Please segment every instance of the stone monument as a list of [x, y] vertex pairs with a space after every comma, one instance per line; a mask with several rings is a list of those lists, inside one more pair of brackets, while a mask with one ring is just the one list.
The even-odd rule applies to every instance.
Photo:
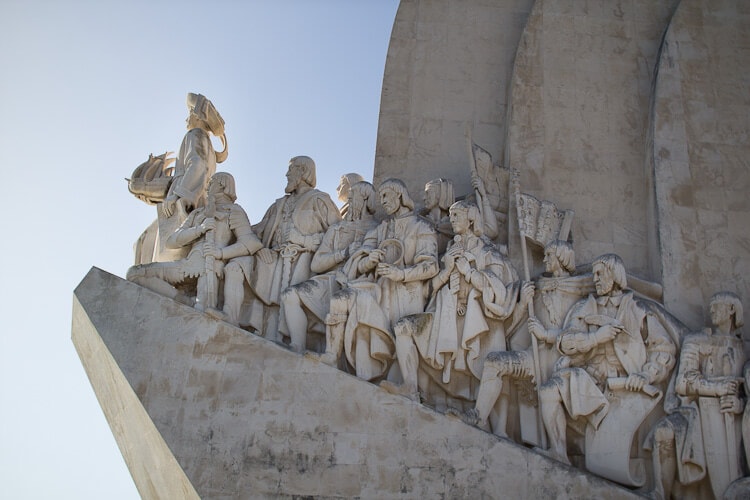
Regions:
[[[336, 195], [346, 206], [340, 211], [315, 185], [315, 162], [307, 156], [291, 157], [285, 192], [255, 226], [237, 203], [232, 174], [214, 171], [227, 154], [224, 123], [213, 104], [201, 94], [188, 94], [188, 128], [174, 166], [168, 154], [152, 156], [132, 173], [128, 188], [138, 199], [157, 206], [157, 221], [142, 234], [126, 281], [94, 267], [74, 292], [73, 340], [141, 495], [146, 498], [268, 498], [301, 496], [349, 498], [482, 497], [630, 498], [635, 496], [729, 498], [749, 496], [750, 406], [746, 405], [750, 367], [741, 328], [750, 287], [750, 137], [750, 8], [739, 0], [588, 1], [566, 0], [402, 0], [394, 23], [384, 77], [373, 183], [343, 172]], [[220, 137], [225, 150], [214, 152], [208, 133]]]

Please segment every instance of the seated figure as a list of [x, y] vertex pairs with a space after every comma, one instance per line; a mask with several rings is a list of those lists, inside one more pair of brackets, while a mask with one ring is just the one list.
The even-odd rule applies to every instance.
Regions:
[[357, 376], [366, 380], [377, 380], [387, 376], [395, 351], [393, 325], [402, 316], [423, 311], [428, 293], [429, 281], [438, 271], [436, 232], [427, 221], [413, 213], [414, 205], [403, 182], [396, 179], [387, 179], [378, 188], [379, 199], [388, 218], [367, 234], [361, 249], [355, 252], [344, 266], [343, 271], [349, 279], [348, 286], [333, 295], [327, 319], [327, 342], [324, 360], [334, 364], [344, 351], [347, 361], [354, 369]]
[[586, 467], [593, 472], [630, 486], [641, 486], [643, 479], [637, 470], [630, 468], [630, 455], [633, 439], [643, 421], [655, 407], [675, 364], [676, 344], [657, 316], [635, 299], [632, 291], [627, 290], [625, 267], [618, 255], [608, 254], [595, 259], [592, 268], [596, 293], [578, 302], [568, 313], [561, 332], [556, 339], [556, 345], [562, 356], [558, 361], [554, 373], [540, 388], [541, 411], [545, 428], [550, 440], [549, 455], [563, 462], [570, 463], [567, 451], [566, 430], [569, 424], [586, 435]]
[[[539, 432], [544, 430], [537, 428], [536, 399], [536, 386], [548, 379], [559, 356], [556, 346], [556, 339], [561, 330], [565, 316], [570, 308], [579, 300], [594, 291], [590, 274], [574, 275], [576, 268], [573, 247], [569, 242], [554, 240], [544, 248], [545, 273], [535, 281], [536, 293], [534, 303], [535, 317], [528, 318], [528, 332], [539, 340], [538, 352], [541, 381], [534, 380], [534, 354], [531, 348], [518, 351], [497, 351], [489, 354], [485, 362], [475, 408], [470, 409], [463, 417], [466, 422], [490, 431], [489, 417], [496, 406], [499, 411], [491, 429], [497, 435], [506, 436], [506, 432], [510, 394], [508, 379], [527, 382], [522, 385], [526, 398], [521, 398], [521, 439], [534, 445], [540, 445]], [[531, 405], [523, 404], [523, 399], [531, 399]], [[525, 343], [530, 345], [530, 337]], [[531, 409], [526, 412], [528, 405]]]
[[738, 296], [730, 292], [719, 292], [712, 297], [710, 303], [710, 316], [713, 327], [687, 336], [683, 342], [674, 387], [676, 404], [666, 410], [670, 413], [657, 423], [647, 441], [647, 448], [651, 449], [655, 481], [654, 496], [661, 498], [721, 498], [731, 482], [742, 476], [740, 443], [742, 414], [745, 402], [740, 389], [743, 378], [744, 351], [738, 328], [743, 324], [742, 306]]
[[[253, 254], [263, 246], [253, 232], [245, 211], [236, 202], [234, 178], [228, 173], [220, 172], [213, 175], [208, 185], [208, 204], [191, 212], [179, 228], [166, 239], [167, 248], [190, 247], [186, 259], [168, 262], [157, 262], [133, 266], [127, 271], [127, 279], [169, 297], [202, 310], [217, 307], [219, 279], [223, 277], [224, 261], [235, 257]], [[197, 290], [195, 297], [176, 287], [196, 282]]]
[[313, 255], [318, 248], [328, 227], [341, 220], [339, 211], [328, 194], [315, 189], [316, 181], [315, 162], [306, 155], [291, 158], [286, 176], [285, 196], [279, 199], [269, 208], [261, 221], [253, 229], [263, 243], [263, 248], [256, 255], [233, 259], [226, 265], [225, 300], [222, 318], [232, 323], [244, 327], [249, 326], [271, 340], [280, 341], [278, 334], [279, 308], [281, 293], [287, 287], [307, 280], [313, 275], [310, 267]]
[[433, 297], [425, 313], [403, 317], [395, 326], [397, 359], [404, 381], [400, 387], [386, 381], [380, 385], [389, 391], [401, 394], [418, 401], [420, 390], [426, 403], [440, 408], [445, 400], [448, 406], [463, 405], [463, 400], [473, 404], [487, 354], [493, 351], [504, 350], [506, 345], [506, 331], [524, 315], [523, 310], [533, 294], [533, 286], [528, 282], [522, 287], [511, 264], [482, 233], [482, 221], [476, 206], [460, 200], [450, 207], [450, 219], [455, 236], [442, 259], [443, 267], [432, 280]]
[[281, 319], [278, 329], [283, 336], [290, 337], [291, 348], [297, 352], [303, 352], [307, 345], [307, 336], [311, 321], [317, 326], [322, 325], [321, 333], [325, 333], [325, 319], [328, 313], [331, 297], [348, 279], [340, 270], [350, 256], [360, 248], [367, 233], [377, 225], [378, 221], [374, 216], [377, 201], [373, 186], [369, 182], [361, 181], [352, 185], [348, 191], [347, 200], [347, 210], [344, 220], [329, 227], [310, 264], [311, 271], [318, 275], [308, 280], [285, 289], [281, 298]]

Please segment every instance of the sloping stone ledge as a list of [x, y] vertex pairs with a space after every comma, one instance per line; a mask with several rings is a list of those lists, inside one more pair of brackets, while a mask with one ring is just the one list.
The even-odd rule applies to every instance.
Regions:
[[145, 498], [274, 498], [292, 496], [384, 498], [475, 498], [498, 497], [529, 498], [633, 498], [635, 493], [581, 471], [565, 466], [515, 444], [466, 425], [316, 361], [297, 354], [93, 267], [74, 292], [73, 341], [141, 495]]

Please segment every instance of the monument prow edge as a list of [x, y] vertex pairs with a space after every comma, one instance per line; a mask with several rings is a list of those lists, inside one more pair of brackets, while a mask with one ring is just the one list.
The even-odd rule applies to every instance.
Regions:
[[94, 267], [74, 291], [72, 339], [141, 495], [145, 498], [246, 498], [292, 496], [385, 498], [426, 497], [487, 497], [626, 498], [636, 496], [633, 492], [438, 413], [315, 360], [300, 355]]

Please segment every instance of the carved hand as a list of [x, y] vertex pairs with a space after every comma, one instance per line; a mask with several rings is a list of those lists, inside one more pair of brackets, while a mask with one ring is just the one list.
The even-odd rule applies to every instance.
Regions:
[[214, 218], [207, 218], [200, 224], [199, 228], [201, 232], [201, 234], [204, 234], [210, 230], [214, 230], [216, 227], [216, 222]]
[[544, 342], [548, 342], [546, 334], [546, 330], [542, 324], [539, 320], [533, 317], [529, 317], [527, 321], [527, 326], [530, 333], [540, 341]]
[[721, 396], [720, 401], [721, 413], [729, 413], [738, 414], [742, 413], [743, 409], [742, 399], [741, 401], [736, 395], [724, 395], [726, 396]]
[[468, 261], [465, 257], [461, 256], [455, 260], [455, 266], [463, 275], [468, 277], [468, 275], [471, 271], [471, 267]]
[[625, 388], [630, 391], [634, 392], [638, 392], [642, 390], [644, 386], [648, 383], [648, 378], [645, 374], [641, 373], [634, 373], [629, 375], [625, 383]]
[[368, 271], [374, 268], [383, 258], [385, 254], [383, 250], [379, 249], [373, 249], [368, 255], [365, 267]]
[[717, 395], [722, 397], [730, 395], [736, 395], [738, 391], [739, 387], [739, 383], [737, 379], [727, 379], [727, 380], [716, 382], [716, 389]]
[[606, 343], [614, 339], [619, 332], [623, 331], [621, 327], [616, 325], [608, 324], [607, 325], [601, 326], [594, 335], [596, 339], [598, 344]]
[[525, 305], [532, 301], [535, 290], [535, 285], [531, 282], [524, 281], [522, 285], [520, 296], [521, 296], [521, 303]]
[[203, 253], [205, 257], [211, 256], [217, 259], [222, 259], [222, 254], [221, 249], [217, 248], [212, 242], [205, 241], [203, 245]]
[[385, 263], [380, 263], [377, 267], [377, 271], [378, 275], [396, 282], [400, 282], [404, 281], [405, 277], [405, 272], [401, 269], [393, 265]]
[[481, 178], [476, 172], [472, 172], [471, 180], [473, 188], [478, 190], [482, 194], [486, 193], [484, 184]]

